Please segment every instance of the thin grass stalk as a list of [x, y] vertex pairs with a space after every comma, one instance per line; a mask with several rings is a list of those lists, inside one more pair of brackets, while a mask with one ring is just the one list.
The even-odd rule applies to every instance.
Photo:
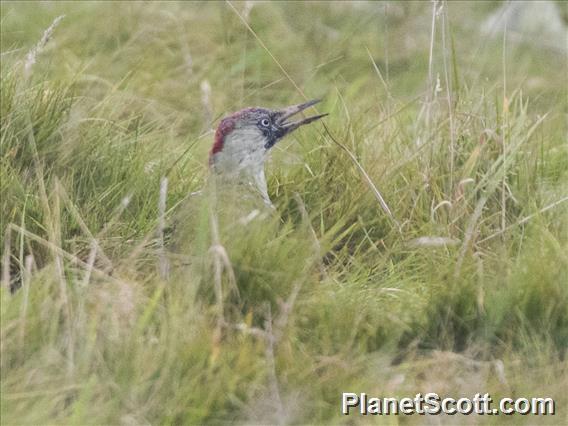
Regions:
[[376, 73], [379, 77], [380, 80], [384, 87], [387, 94], [388, 98], [392, 100], [393, 98], [388, 87], [387, 83], [383, 77], [381, 72], [378, 66], [372, 56], [370, 50], [366, 47], [365, 47], [370, 60]]
[[280, 394], [275, 362], [274, 345], [275, 344], [273, 331], [272, 330], [272, 318], [270, 305], [267, 303], [267, 317], [265, 321], [265, 331], [269, 338], [265, 339], [266, 347], [265, 351], [268, 368], [270, 391], [272, 399], [276, 405], [276, 410], [277, 422], [281, 425], [285, 424], [285, 413]]
[[502, 61], [503, 73], [503, 133], [502, 141], [503, 163], [503, 170], [501, 194], [501, 228], [503, 231], [506, 227], [506, 205], [507, 199], [506, 195], [507, 179], [508, 140], [510, 131], [509, 122], [509, 102], [507, 96], [507, 74], [506, 53], [507, 31], [508, 20], [506, 17], [503, 35]]
[[323, 124], [325, 130], [327, 134], [335, 144], [337, 144], [340, 148], [346, 152], [358, 169], [367, 184], [372, 191], [374, 195], [377, 199], [382, 209], [393, 222], [396, 226], [399, 233], [402, 233], [400, 223], [396, 219], [393, 214], [385, 200], [372, 180], [363, 167], [359, 162], [353, 153], [343, 144], [336, 140], [336, 139], [331, 133], [327, 126]]
[[167, 198], [168, 178], [163, 176], [160, 183], [160, 189], [158, 207], [158, 228], [159, 260], [159, 274], [162, 280], [167, 280], [169, 276], [169, 264], [166, 253], [164, 237], [164, 232], [166, 224], [165, 222], [166, 206]]
[[499, 230], [493, 234], [478, 241], [478, 244], [480, 244], [490, 240], [516, 227], [524, 224], [528, 222], [536, 216], [541, 214], [556, 207], [565, 202], [568, 201], [568, 195], [548, 205], [534, 213], [529, 215], [518, 221], [508, 226], [504, 229]]
[[9, 223], [5, 231], [4, 240], [4, 247], [2, 259], [2, 284], [6, 289], [8, 294], [10, 290], [10, 284], [11, 276], [10, 271], [11, 249], [11, 228]]
[[216, 247], [221, 245], [218, 226], [218, 221], [215, 210], [217, 202], [215, 183], [213, 181], [209, 188], [213, 189], [210, 193], [211, 199], [209, 215], [212, 243], [211, 251], [213, 251], [214, 289], [217, 305], [217, 326], [216, 335], [220, 339], [222, 332], [222, 328], [225, 323], [224, 314], [224, 304], [222, 282], [222, 263], [219, 255], [215, 249]]
[[211, 101], [211, 86], [208, 80], [205, 79], [200, 82], [201, 100], [203, 111], [203, 128], [202, 132], [204, 132], [211, 128], [211, 126], [213, 119], [213, 107]]
[[432, 6], [432, 13], [431, 30], [429, 50], [428, 73], [428, 84], [429, 88], [430, 100], [433, 93], [434, 84], [433, 83], [433, 56], [435, 35], [436, 21], [437, 10], [438, 0], [431, 0]]
[[27, 313], [29, 301], [29, 295], [31, 283], [32, 271], [33, 264], [34, 260], [32, 255], [27, 255], [24, 262], [25, 264], [22, 279], [23, 295], [21, 308], [20, 313], [20, 347], [23, 353], [25, 349], [26, 321], [27, 317]]
[[92, 239], [91, 242], [89, 254], [87, 260], [87, 264], [85, 272], [82, 283], [83, 287], [87, 287], [89, 284], [93, 269], [97, 254], [98, 245], [95, 239]]
[[448, 5], [446, 0], [444, 3], [444, 12], [442, 15], [442, 43], [444, 71], [444, 76], [445, 82], [449, 116], [450, 134], [450, 195], [453, 190], [454, 174], [455, 150], [455, 133], [454, 114], [452, 96], [452, 92], [450, 87], [451, 83], [449, 76], [447, 60], [447, 53], [448, 55], [446, 44], [447, 22], [448, 16], [447, 7]]
[[384, 5], [384, 54], [385, 60], [384, 58], [385, 63], [386, 79], [387, 87], [389, 82], [389, 55], [388, 32], [388, 2], [385, 2]]
[[431, 109], [435, 94], [435, 88], [433, 78], [433, 62], [434, 48], [436, 29], [436, 18], [437, 14], [438, 0], [431, 0], [432, 6], [432, 13], [431, 30], [429, 50], [428, 71], [428, 96], [427, 101], [425, 106], [426, 110], [426, 121], [429, 135], [431, 117]]

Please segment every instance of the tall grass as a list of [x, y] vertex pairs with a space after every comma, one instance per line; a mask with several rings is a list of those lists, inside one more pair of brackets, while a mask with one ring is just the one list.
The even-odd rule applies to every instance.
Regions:
[[[1, 245], [3, 249], [1, 303], [1, 416], [3, 424], [264, 423], [343, 423], [339, 405], [343, 390], [396, 397], [434, 391], [446, 396], [491, 392], [492, 396], [550, 396], [556, 398], [559, 416], [537, 420], [554, 424], [564, 415], [568, 332], [567, 177], [565, 64], [553, 53], [507, 43], [507, 69], [502, 69], [502, 40], [474, 39], [483, 11], [465, 3], [466, 14], [451, 3], [325, 4], [97, 3], [2, 3], [1, 134]], [[275, 212], [246, 216], [234, 194], [210, 193], [206, 156], [216, 117], [248, 105], [280, 106], [324, 94], [325, 124], [305, 128], [276, 147], [267, 169]], [[534, 423], [534, 417], [459, 418], [459, 422]], [[35, 50], [35, 64], [26, 68], [27, 53]], [[478, 44], [473, 56], [466, 48]]]

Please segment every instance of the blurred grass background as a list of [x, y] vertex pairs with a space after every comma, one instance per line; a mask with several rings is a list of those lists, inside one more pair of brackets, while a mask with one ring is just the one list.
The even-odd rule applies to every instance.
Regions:
[[[441, 423], [557, 424], [566, 418], [568, 318], [567, 251], [567, 51], [496, 31], [494, 37], [482, 30], [483, 22], [504, 3], [490, 2], [310, 2], [278, 3], [224, 2], [1, 2], [1, 245], [3, 249], [1, 303], [1, 424], [343, 423], [361, 420], [340, 416], [341, 392], [366, 392], [371, 395], [403, 397], [426, 391], [454, 397], [490, 392], [493, 397], [555, 397], [558, 413], [552, 417], [509, 416], [441, 418]], [[279, 107], [304, 100], [323, 96], [320, 112], [330, 112], [325, 124], [304, 128], [275, 148], [267, 168], [269, 189], [277, 214], [263, 221], [221, 223], [220, 235], [211, 234], [207, 200], [187, 195], [206, 186], [208, 152], [218, 117], [247, 106]], [[167, 176], [167, 223], [176, 223], [177, 243], [168, 249], [172, 272], [167, 280], [160, 276], [159, 206], [160, 180]], [[350, 151], [386, 199], [400, 227], [387, 218], [350, 156], [332, 141], [332, 136]], [[422, 424], [424, 417], [366, 418], [364, 422]], [[56, 18], [63, 15], [44, 46], [40, 41]], [[566, 3], [557, 2], [561, 17], [566, 23]], [[28, 54], [40, 43], [34, 62]]]

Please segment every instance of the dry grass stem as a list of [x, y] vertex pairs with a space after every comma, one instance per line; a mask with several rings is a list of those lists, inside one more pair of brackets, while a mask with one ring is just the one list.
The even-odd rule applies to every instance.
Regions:
[[11, 277], [10, 271], [11, 249], [11, 228], [9, 223], [5, 231], [4, 240], [4, 246], [2, 260], [2, 285], [7, 289], [9, 294]]
[[55, 29], [59, 25], [60, 21], [66, 16], [62, 15], [56, 18], [52, 23], [44, 32], [41, 38], [38, 42], [28, 53], [26, 57], [24, 64], [24, 75], [27, 79], [31, 74], [32, 69], [37, 60], [37, 57], [41, 54], [51, 37]]
[[164, 232], [166, 224], [165, 216], [166, 214], [167, 190], [168, 186], [168, 177], [163, 177], [160, 182], [160, 190], [158, 208], [158, 227], [157, 231], [158, 235], [159, 255], [159, 274], [162, 280], [167, 280], [169, 277], [169, 271], [170, 267], [166, 252], [164, 238]]
[[271, 394], [271, 398], [276, 407], [276, 416], [275, 420], [280, 424], [285, 424], [285, 412], [280, 394], [278, 380], [276, 372], [276, 367], [274, 349], [275, 342], [274, 335], [272, 331], [272, 318], [270, 305], [267, 305], [267, 316], [265, 322], [265, 331], [270, 338], [265, 339], [266, 345], [265, 353], [269, 371], [269, 382]]
[[484, 238], [478, 241], [478, 244], [480, 244], [490, 240], [516, 227], [526, 223], [536, 216], [541, 214], [554, 208], [567, 201], [568, 201], [568, 196], [554, 202], [537, 211], [537, 212], [529, 215], [520, 220], [515, 223], [508, 226], [504, 229], [499, 230], [499, 231]]

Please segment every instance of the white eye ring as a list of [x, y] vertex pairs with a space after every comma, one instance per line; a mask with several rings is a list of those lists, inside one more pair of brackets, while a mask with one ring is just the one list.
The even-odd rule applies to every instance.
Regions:
[[270, 122], [267, 118], [261, 120], [261, 125], [265, 127], [269, 127], [270, 123]]

